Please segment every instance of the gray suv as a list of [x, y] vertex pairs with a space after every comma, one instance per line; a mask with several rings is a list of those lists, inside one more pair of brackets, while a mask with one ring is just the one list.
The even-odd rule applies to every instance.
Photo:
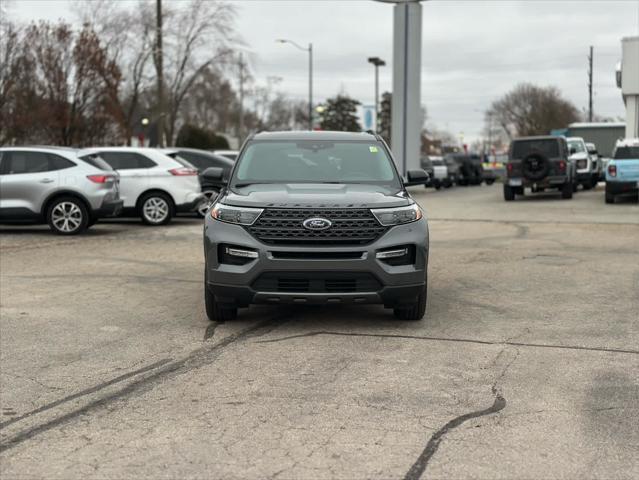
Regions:
[[553, 189], [560, 190], [563, 199], [570, 199], [577, 188], [577, 178], [575, 162], [569, 157], [569, 151], [566, 139], [562, 137], [548, 136], [538, 136], [534, 137], [522, 137], [513, 140], [510, 147], [503, 190], [505, 201], [513, 201], [516, 195], [524, 195], [526, 188], [530, 188], [533, 193]]
[[[397, 172], [390, 151], [380, 136], [364, 133], [324, 132], [272, 132], [257, 134], [247, 140], [232, 171], [228, 186], [222, 190], [206, 216], [204, 230], [205, 276], [205, 302], [208, 318], [218, 322], [236, 318], [238, 307], [246, 307], [255, 303], [320, 305], [377, 303], [393, 309], [397, 317], [404, 320], [420, 320], [425, 313], [427, 297], [427, 271], [429, 248], [428, 226], [422, 210], [408, 194]], [[423, 182], [429, 178], [423, 170], [407, 171], [408, 183]], [[203, 173], [210, 180], [223, 177], [222, 169], [210, 168]]]
[[89, 157], [83, 160], [78, 158], [75, 150], [50, 147], [35, 148], [7, 147], [0, 149], [0, 223], [48, 223], [52, 231], [58, 234], [69, 235], [81, 233], [102, 217], [116, 215], [122, 210], [123, 203], [119, 196], [119, 176], [100, 157]]

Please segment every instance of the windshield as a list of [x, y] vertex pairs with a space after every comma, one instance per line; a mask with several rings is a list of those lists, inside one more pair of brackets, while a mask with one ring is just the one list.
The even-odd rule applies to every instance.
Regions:
[[309, 141], [257, 141], [250, 143], [240, 158], [231, 183], [234, 186], [253, 183], [375, 183], [395, 186], [399, 188], [400, 184], [390, 159], [382, 145], [376, 142], [365, 141], [361, 142], [350, 141], [346, 142]]
[[614, 157], [615, 160], [635, 159], [639, 159], [639, 146], [629, 146], [625, 147], [618, 147], [615, 152]]
[[574, 140], [568, 142], [569, 150], [570, 148], [571, 153], [582, 153], [586, 151], [583, 142]]

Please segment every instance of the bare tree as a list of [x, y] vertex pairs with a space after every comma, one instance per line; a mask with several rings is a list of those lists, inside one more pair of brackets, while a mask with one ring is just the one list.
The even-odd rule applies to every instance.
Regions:
[[224, 63], [231, 53], [230, 45], [235, 41], [239, 41], [236, 37], [234, 27], [236, 8], [228, 3], [216, 0], [191, 0], [188, 5], [166, 12], [165, 23], [167, 27], [164, 37], [167, 118], [165, 123], [166, 137], [171, 145], [174, 141], [180, 117], [180, 110], [189, 91], [197, 79], [208, 67]]
[[[90, 25], [98, 36], [110, 58], [116, 62], [123, 73], [122, 84], [117, 96], [110, 99], [123, 138], [130, 144], [134, 123], [146, 108], [141, 104], [144, 90], [150, 88], [151, 81], [148, 68], [153, 49], [153, 12], [152, 5], [146, 1], [140, 0], [137, 7], [130, 8], [125, 4], [108, 0], [94, 0], [90, 2], [82, 1], [76, 2], [78, 15], [84, 25]], [[111, 85], [110, 92], [115, 92]]]
[[544, 135], [549, 133], [551, 129], [562, 128], [579, 119], [579, 113], [576, 107], [569, 101], [563, 98], [556, 87], [540, 87], [525, 83], [517, 86], [501, 98], [493, 102], [487, 115], [491, 115], [493, 119], [504, 131], [510, 140], [515, 136]]
[[10, 36], [12, 50], [17, 54], [8, 62], [7, 77], [3, 84], [2, 117], [10, 121], [9, 129], [2, 125], [2, 136], [14, 142], [41, 142], [65, 145], [82, 145], [112, 139], [113, 116], [110, 110], [109, 94], [106, 79], [117, 94], [120, 72], [116, 65], [108, 60], [95, 33], [86, 26], [76, 35], [68, 24], [62, 22], [55, 24], [41, 22], [28, 26], [22, 33]]

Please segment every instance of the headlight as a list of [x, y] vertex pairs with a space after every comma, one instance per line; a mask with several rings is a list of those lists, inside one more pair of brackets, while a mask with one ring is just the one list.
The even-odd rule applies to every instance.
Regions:
[[229, 206], [217, 202], [211, 210], [211, 217], [217, 220], [229, 223], [244, 225], [251, 225], [256, 221], [263, 211], [264, 209]]
[[577, 163], [577, 168], [582, 169], [587, 167], [587, 160], [579, 160], [575, 163]]
[[414, 204], [406, 207], [378, 209], [371, 209], [371, 211], [378, 221], [385, 226], [390, 226], [408, 223], [422, 219], [422, 212], [417, 204]]

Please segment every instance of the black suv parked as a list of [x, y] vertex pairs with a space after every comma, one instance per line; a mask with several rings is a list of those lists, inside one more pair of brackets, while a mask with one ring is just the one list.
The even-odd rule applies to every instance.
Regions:
[[484, 171], [481, 158], [478, 154], [454, 153], [456, 154], [448, 154], [447, 158], [452, 160], [458, 165], [457, 184], [461, 186], [476, 185], [481, 185], [482, 182], [486, 182], [490, 186], [496, 179], [493, 173], [494, 172]]
[[510, 147], [508, 162], [506, 166], [506, 179], [504, 183], [504, 197], [507, 202], [515, 199], [515, 195], [524, 195], [524, 188], [531, 188], [532, 192], [539, 192], [549, 189], [556, 189], [560, 191], [563, 199], [570, 199], [577, 188], [575, 166], [569, 159], [569, 151], [565, 137], [543, 136], [524, 137], [513, 140]]
[[[412, 200], [397, 172], [389, 149], [379, 136], [365, 133], [328, 132], [273, 132], [257, 134], [247, 140], [240, 153], [227, 188], [222, 191], [206, 217], [204, 231], [206, 313], [211, 320], [223, 321], [235, 318], [238, 307], [246, 307], [253, 303], [318, 305], [379, 303], [393, 310], [398, 319], [419, 320], [425, 313], [427, 294], [427, 270], [429, 247], [427, 222], [420, 207]], [[427, 180], [427, 174], [422, 170], [407, 171], [408, 183]], [[204, 173], [205, 177], [220, 176], [219, 170], [211, 169]]]

